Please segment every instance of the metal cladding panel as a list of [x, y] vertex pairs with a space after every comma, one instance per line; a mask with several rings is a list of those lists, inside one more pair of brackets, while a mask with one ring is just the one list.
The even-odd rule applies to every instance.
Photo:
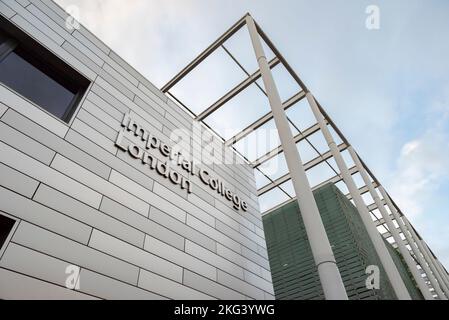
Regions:
[[[89, 298], [112, 299], [128, 298], [145, 299], [272, 299], [273, 292], [264, 236], [253, 171], [248, 164], [202, 163], [198, 165], [248, 204], [247, 211], [234, 209], [233, 201], [203, 182], [197, 173], [193, 175], [179, 168], [179, 174], [190, 179], [191, 193], [121, 149], [116, 144], [125, 114], [165, 144], [172, 146], [171, 132], [180, 127], [194, 136], [191, 117], [85, 28], [67, 29], [67, 13], [51, 0], [0, 0], [1, 21], [6, 21], [91, 82], [68, 124], [60, 120], [0, 82], [0, 212], [17, 220], [17, 231], [0, 250], [6, 253], [0, 257], [0, 299], [36, 297], [85, 299]], [[56, 278], [50, 276], [56, 267], [59, 273], [65, 265], [79, 268], [79, 286], [72, 291], [65, 287], [63, 273]], [[202, 147], [190, 141], [185, 155], [188, 160], [201, 158]], [[128, 145], [145, 146], [140, 138], [127, 131], [123, 140]], [[39, 262], [39, 269], [32, 270], [21, 264], [26, 261], [27, 252]], [[148, 150], [158, 161], [169, 161], [159, 150]], [[16, 285], [30, 285], [29, 290], [7, 291]], [[224, 143], [213, 137], [213, 148], [224, 148]], [[222, 153], [228, 158], [235, 158], [229, 148]], [[217, 155], [205, 157], [222, 161]]]
[[[313, 192], [344, 283], [349, 299], [357, 300], [376, 299], [397, 299], [383, 269], [370, 239], [354, 205], [332, 184], [328, 184]], [[309, 243], [299, 210], [297, 202], [292, 202], [268, 214], [263, 218], [276, 298], [281, 299], [324, 299], [323, 293]], [[399, 254], [390, 244], [385, 242], [411, 294], [414, 299], [423, 299], [420, 294]], [[366, 280], [368, 276], [365, 272], [369, 265], [379, 266], [380, 272], [380, 290], [367, 289]]]

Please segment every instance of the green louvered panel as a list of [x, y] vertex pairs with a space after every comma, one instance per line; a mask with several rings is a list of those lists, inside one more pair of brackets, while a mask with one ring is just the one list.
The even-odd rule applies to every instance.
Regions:
[[389, 251], [392, 256], [394, 261], [409, 292], [413, 300], [425, 300], [417, 285], [407, 265], [399, 251], [388, 244]]
[[[378, 257], [355, 207], [333, 184], [328, 184], [313, 193], [315, 197], [328, 237], [333, 249], [348, 295], [350, 299], [396, 299], [395, 295], [382, 267]], [[321, 286], [297, 203], [293, 202], [266, 215], [263, 219], [276, 299], [324, 299]], [[398, 252], [391, 245], [386, 243], [414, 299], [421, 298], [420, 294], [411, 278], [407, 268]], [[367, 277], [365, 271], [368, 265], [376, 265], [380, 267], [381, 274], [380, 281], [380, 290], [368, 290], [365, 283]]]

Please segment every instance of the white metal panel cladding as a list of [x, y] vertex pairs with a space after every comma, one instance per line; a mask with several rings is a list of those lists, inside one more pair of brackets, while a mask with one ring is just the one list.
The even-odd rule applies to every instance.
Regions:
[[[82, 26], [79, 30], [67, 30], [65, 24], [67, 13], [50, 0], [34, 0], [28, 1], [0, 0], [0, 14], [93, 82], [68, 126], [0, 83], [0, 210], [18, 220], [18, 228], [0, 260], [0, 298], [5, 298], [130, 299], [272, 299], [272, 287], [260, 213], [252, 167], [244, 163], [233, 165], [204, 164], [204, 168], [248, 203], [248, 213], [233, 209], [232, 203], [195, 177], [190, 195], [130, 158], [114, 145], [124, 114], [129, 112], [132, 118], [156, 135], [165, 143], [170, 143], [170, 133], [177, 128], [192, 130], [193, 118], [178, 106]], [[81, 268], [74, 291], [66, 288], [67, 268], [70, 264]], [[224, 144], [219, 138], [213, 137], [214, 148], [222, 148]], [[229, 150], [218, 158], [235, 158]], [[127, 135], [129, 142], [138, 143], [137, 138]], [[24, 284], [29, 289], [23, 292], [16, 289]], [[202, 146], [191, 145], [197, 152]], [[36, 264], [36, 268], [30, 269], [25, 266]]]

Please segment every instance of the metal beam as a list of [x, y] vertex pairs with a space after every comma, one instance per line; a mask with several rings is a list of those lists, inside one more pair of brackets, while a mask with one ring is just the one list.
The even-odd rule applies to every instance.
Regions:
[[[239, 141], [243, 139], [251, 133], [259, 128], [268, 122], [273, 119], [273, 115], [271, 111], [257, 120], [244, 129], [225, 143], [227, 147], [234, 145]], [[283, 104], [285, 110], [287, 110], [298, 102], [305, 98], [305, 92], [301, 91], [293, 96], [289, 99]]]
[[422, 241], [421, 239], [421, 243], [423, 247], [425, 252], [429, 258], [429, 262], [433, 265], [433, 267], [432, 271], [436, 272], [437, 279], [439, 282], [443, 290], [446, 294], [446, 297], [449, 297], [449, 284], [444, 274], [439, 266], [436, 261], [435, 256], [431, 253], [429, 248], [423, 239]]
[[[369, 190], [368, 186], [364, 185], [363, 187], [359, 188], [359, 191], [361, 195], [365, 195], [364, 194], [369, 192]], [[348, 194], [346, 195], [349, 200], [352, 200], [352, 198], [351, 194]], [[374, 182], [374, 186], [376, 189], [378, 185], [375, 183]]]
[[251, 16], [247, 16], [247, 24], [255, 55], [261, 71], [265, 89], [267, 93], [270, 105], [281, 142], [283, 146], [287, 165], [291, 174], [293, 184], [309, 242], [314, 260], [318, 273], [325, 298], [329, 300], [349, 300], [328, 238], [316, 203], [309, 183], [290, 128], [285, 111], [264, 52], [257, 28]]
[[289, 73], [302, 89], [303, 91], [308, 92], [307, 88], [300, 78], [286, 60], [282, 55], [277, 49], [272, 42], [260, 27], [257, 23], [255, 23], [257, 31], [260, 36], [271, 50], [272, 50], [273, 54], [279, 58], [286, 69]]
[[317, 121], [320, 126], [321, 131], [327, 143], [347, 187], [353, 198], [355, 205], [364, 225], [369, 237], [375, 248], [377, 254], [379, 258], [396, 295], [399, 300], [411, 300], [411, 297], [389, 252], [381, 236], [375, 226], [372, 220], [366, 205], [357, 188], [353, 178], [349, 173], [348, 168], [328, 128], [323, 115], [315, 99], [311, 93], [306, 94], [311, 109], [314, 114]]
[[[341, 181], [342, 179], [340, 175], [337, 175], [333, 177], [313, 187], [312, 186], [312, 191], [318, 190], [320, 188], [327, 184], [331, 183], [335, 184]], [[262, 213], [262, 217], [263, 216], [272, 212], [278, 209], [291, 202], [296, 201], [296, 198], [292, 198]], [[351, 174], [354, 174], [358, 172], [356, 167], [355, 166], [349, 169], [349, 170]]]
[[[302, 81], [258, 25], [252, 19], [248, 13], [236, 23], [180, 72], [160, 90], [170, 95], [169, 90], [206, 58], [221, 46], [243, 70], [242, 66], [223, 45], [226, 41], [246, 24], [251, 21], [255, 30], [251, 33], [254, 46], [254, 34], [258, 34], [258, 39], [260, 43], [259, 35], [273, 52], [276, 56], [269, 64], [269, 71], [280, 63], [283, 65], [303, 90], [279, 107], [284, 111], [305, 97], [308, 90]], [[203, 120], [221, 107], [227, 102], [254, 83], [262, 76], [260, 70], [251, 76], [244, 70], [249, 77], [238, 85], [197, 117], [198, 120]], [[270, 112], [254, 122], [231, 139], [225, 142], [227, 146], [231, 146], [237, 142], [243, 139], [254, 131], [273, 119], [273, 113]], [[341, 132], [318, 102], [316, 102], [318, 108], [326, 121], [326, 125], [330, 125], [340, 137], [344, 144], [349, 145], [349, 143]], [[256, 168], [284, 151], [281, 146], [263, 156], [250, 164]], [[294, 142], [297, 143], [303, 140], [307, 140], [307, 137], [320, 130], [319, 125], [317, 124], [294, 137]], [[262, 194], [283, 183], [289, 180], [291, 175], [287, 174], [259, 190]], [[304, 165], [305, 168], [310, 168], [327, 160], [330, 152], [328, 152], [323, 155], [316, 158]], [[388, 197], [390, 210], [396, 213], [399, 219], [398, 224], [402, 222], [399, 216], [404, 216], [400, 209], [392, 199]], [[336, 183], [342, 180], [341, 175], [337, 175], [313, 188], [314, 190], [329, 182]], [[374, 181], [376, 186], [380, 186], [379, 182], [362, 160], [360, 160], [362, 165]], [[416, 241], [420, 241], [421, 238], [415, 229], [410, 225], [410, 233], [415, 233]], [[370, 190], [366, 185], [358, 190], [361, 195]], [[371, 211], [379, 207], [374, 203], [367, 208]], [[351, 175], [359, 171], [354, 167], [348, 170]], [[377, 218], [376, 225], [381, 223], [385, 226], [385, 220]], [[428, 247], [428, 256], [436, 257]], [[382, 199], [382, 206], [387, 205], [386, 200]], [[438, 265], [438, 268], [441, 274], [443, 267]], [[409, 243], [412, 248], [417, 246], [413, 244]], [[347, 199], [353, 199], [350, 195]], [[383, 236], [389, 236], [386, 232]], [[178, 101], [181, 106], [183, 102]], [[405, 235], [410, 236], [407, 231]], [[445, 268], [444, 275], [447, 275]], [[261, 89], [264, 94], [266, 94], [263, 89]], [[238, 154], [240, 152], [233, 150]], [[437, 261], [435, 257], [433, 262]], [[260, 59], [265, 58], [261, 56]], [[260, 62], [258, 58], [259, 66]]]
[[[409, 243], [413, 251], [415, 256], [418, 260], [421, 266], [424, 270], [427, 276], [431, 282], [432, 286], [437, 294], [441, 300], [448, 300], [440, 285], [436, 276], [433, 272], [431, 265], [422, 246], [421, 242], [407, 218], [403, 215], [401, 223], [405, 226], [407, 231], [405, 234], [408, 238]], [[388, 206], [390, 207], [390, 211], [394, 212], [393, 204], [391, 200], [382, 187], [382, 195], [388, 199]]]
[[[280, 146], [272, 150], [263, 156], [251, 163], [254, 169], [255, 168], [256, 168], [283, 152], [283, 148], [281, 144]], [[296, 144], [307, 138], [320, 130], [319, 125], [315, 124], [302, 132], [295, 136], [294, 139], [295, 144]]]
[[[202, 121], [205, 119], [237, 95], [259, 79], [262, 76], [259, 69], [258, 71], [251, 75], [239, 84], [218, 100], [212, 105], [199, 114], [196, 119], [198, 121]], [[280, 61], [276, 57], [269, 62], [270, 69], [275, 67]]]
[[424, 256], [420, 253], [420, 249], [417, 245], [418, 241], [419, 241], [418, 236], [413, 227], [405, 216], [402, 213], [402, 219], [399, 210], [389, 195], [382, 186], [379, 186], [379, 190], [386, 203], [409, 245], [414, 258], [416, 262], [420, 265], [421, 269], [426, 275], [429, 282], [428, 286], [433, 288], [434, 292], [442, 301], [447, 299], [438, 284], [438, 282], [429, 267]]
[[[375, 222], [376, 224], [376, 226], [383, 225], [385, 225], [385, 221], [382, 217], [381, 219], [379, 219]], [[389, 218], [394, 219], [394, 217], [391, 213]], [[399, 229], [399, 227], [395, 228], [398, 229]], [[377, 206], [376, 207], [377, 209]]]
[[[319, 189], [320, 188], [325, 185], [329, 183], [333, 183], [335, 184], [343, 180], [340, 174], [335, 176], [321, 183], [314, 187], [313, 186], [313, 190]], [[358, 171], [358, 170], [354, 165], [353, 167], [349, 169], [350, 174], [353, 175], [357, 173]]]
[[[375, 210], [378, 209], [377, 205], [374, 203], [370, 205], [368, 205], [368, 209], [370, 212]], [[386, 204], [385, 200], [382, 200], [382, 204], [385, 205], [386, 205]]]
[[171, 80], [164, 86], [162, 87], [161, 91], [165, 93], [167, 92], [175, 85], [180, 81], [188, 74], [198, 65], [218, 48], [227, 40], [238, 31], [246, 24], [246, 17], [250, 15], [248, 13], [238, 21], [221, 36], [205, 50], [190, 63], [182, 70]]
[[[223, 49], [228, 55], [239, 67], [249, 78], [250, 74], [244, 67], [227, 48], [223, 45], [221, 46]], [[267, 96], [267, 95], [264, 89], [256, 82], [255, 84], [264, 95]]]
[[[441, 272], [441, 274], [445, 280], [447, 285], [449, 285], [449, 277], [447, 272], [446, 271], [446, 270], [441, 262], [435, 257], [435, 261], [437, 265]], [[429, 250], [430, 252], [430, 247]]]
[[[288, 172], [287, 174], [277, 179], [271, 183], [263, 187], [258, 190], [258, 196], [260, 196], [270, 191], [280, 185], [290, 180], [290, 175]], [[307, 171], [331, 158], [332, 158], [332, 153], [329, 151], [322, 155], [315, 158], [305, 164], [304, 165], [304, 170]], [[347, 149], [347, 145], [343, 143], [344, 144], [342, 144], [338, 146], [339, 150], [343, 151]]]
[[385, 206], [382, 205], [381, 200], [361, 162], [358, 156], [351, 145], [348, 150], [355, 164], [358, 168], [363, 180], [367, 187], [368, 191], [374, 200], [388, 228], [389, 232], [397, 245], [398, 249], [407, 265], [411, 273], [423, 295], [426, 300], [433, 300], [433, 298], [428, 289], [428, 288], [422, 279], [412, 258], [409, 251], [406, 247], [404, 242], [396, 228], [390, 215], [386, 210]]

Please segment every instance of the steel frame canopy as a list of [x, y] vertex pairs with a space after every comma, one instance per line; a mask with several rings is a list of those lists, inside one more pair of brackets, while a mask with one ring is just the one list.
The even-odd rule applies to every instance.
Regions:
[[[200, 121], [222, 141], [269, 181], [258, 190], [258, 196], [268, 195], [272, 191], [277, 189], [287, 196], [287, 200], [268, 210], [264, 214], [269, 212], [292, 201], [298, 201], [326, 299], [348, 299], [339, 272], [313, 196], [312, 191], [329, 182], [336, 184], [343, 182], [349, 191], [347, 196], [356, 206], [394, 290], [398, 299], [410, 299], [410, 296], [381, 238], [386, 239], [400, 251], [425, 299], [447, 299], [449, 295], [448, 273], [430, 250], [402, 212], [332, 120], [295, 72], [248, 12], [170, 81], [161, 90], [189, 112], [195, 120]], [[213, 53], [219, 49], [223, 50], [247, 77], [216, 100], [213, 104], [196, 114], [170, 91]], [[268, 99], [272, 111], [258, 118], [227, 140], [204, 122], [224, 106], [252, 85], [256, 86]], [[281, 144], [253, 161], [236, 149], [236, 144], [271, 121], [275, 121]], [[251, 75], [224, 44], [245, 26], [248, 29], [259, 69]], [[277, 87], [271, 71], [280, 64], [301, 89], [285, 101], [281, 101]], [[286, 111], [306, 99], [317, 123], [300, 131], [299, 125], [286, 115]], [[288, 172], [279, 177], [272, 179], [261, 170], [261, 166], [281, 155], [283, 155], [288, 167]], [[322, 164], [328, 166], [334, 174], [314, 186], [310, 185], [307, 173]], [[318, 156], [303, 164], [297, 147], [300, 142], [310, 146]], [[313, 143], [312, 138], [315, 133], [322, 133], [329, 149], [325, 152], [320, 152], [318, 147]], [[275, 56], [268, 62], [263, 48], [262, 41]], [[345, 150], [354, 165], [348, 168], [342, 154]], [[358, 174], [362, 178], [363, 186], [357, 187], [353, 179]], [[370, 195], [374, 203], [366, 203], [361, 196]], [[285, 184], [292, 184], [295, 191], [288, 191]], [[263, 87], [257, 81], [263, 79]], [[297, 134], [292, 134], [292, 128]], [[342, 141], [337, 146], [337, 140]]]

